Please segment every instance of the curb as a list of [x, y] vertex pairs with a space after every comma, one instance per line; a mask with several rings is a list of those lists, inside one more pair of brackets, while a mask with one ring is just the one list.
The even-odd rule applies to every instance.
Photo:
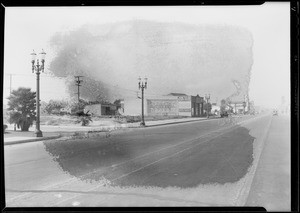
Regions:
[[147, 125], [144, 127], [153, 127], [160, 126], [169, 125], [178, 124], [192, 122], [206, 121], [209, 120], [219, 119], [219, 117], [215, 117], [211, 118], [207, 119], [208, 118], [202, 119], [192, 120], [184, 121], [174, 122], [168, 123], [156, 124], [148, 126]]
[[4, 142], [4, 146], [9, 145], [19, 144], [33, 142], [43, 141], [46, 140], [57, 139], [63, 136], [60, 133], [59, 135], [48, 137], [43, 137], [34, 139], [30, 139], [17, 141]]
[[[67, 139], [80, 139], [93, 137], [94, 135], [101, 136], [100, 138], [107, 138], [111, 136], [111, 132], [123, 129], [130, 128], [143, 128], [143, 127], [139, 125], [128, 124], [122, 127], [108, 131], [97, 130], [77, 131], [71, 132], [69, 133], [73, 135], [67, 136], [63, 136], [62, 134], [56, 135], [58, 136], [44, 137], [19, 141], [16, 141], [4, 142], [4, 146], [9, 145], [20, 144], [25, 143], [42, 141], [47, 140], [62, 138]], [[168, 123], [156, 124], [148, 126], [146, 124], [145, 128], [153, 127], [170, 125], [177, 124], [192, 122], [196, 122], [203, 121], [218, 119], [218, 117], [212, 117], [214, 118], [206, 119], [208, 118], [202, 119], [183, 121], [181, 121]]]

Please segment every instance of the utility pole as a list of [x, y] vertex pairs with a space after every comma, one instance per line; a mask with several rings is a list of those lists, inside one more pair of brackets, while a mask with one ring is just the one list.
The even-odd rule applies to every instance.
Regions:
[[78, 88], [78, 92], [76, 93], [78, 96], [78, 104], [80, 101], [80, 89], [79, 89], [81, 85], [82, 87], [81, 82], [82, 82], [84, 81], [79, 79], [82, 77], [85, 77], [83, 76], [74, 76], [75, 78], [75, 83], [76, 81], [75, 86], [76, 84]]
[[[14, 74], [9, 74], [10, 76], [10, 96], [12, 92], [12, 75]], [[14, 124], [14, 131], [16, 131], [16, 124]]]
[[139, 89], [143, 90], [142, 91], [142, 117], [141, 126], [145, 126], [144, 115], [144, 89], [147, 89], [147, 78], [144, 78], [144, 82], [143, 80], [142, 82], [140, 76], [138, 79], [139, 81], [138, 86], [139, 84]]
[[14, 74], [9, 73], [5, 75], [9, 75], [10, 77], [10, 94], [11, 96], [12, 88], [12, 75], [16, 75]]
[[205, 96], [206, 102], [207, 108], [206, 106], [207, 110], [206, 108], [207, 112], [207, 118], [209, 118], [209, 110], [210, 112], [209, 107], [210, 94], [206, 94]]
[[12, 83], [12, 74], [10, 74], [10, 94], [11, 96]]

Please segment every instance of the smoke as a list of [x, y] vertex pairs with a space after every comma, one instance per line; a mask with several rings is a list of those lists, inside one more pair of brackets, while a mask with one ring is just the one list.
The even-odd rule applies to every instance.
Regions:
[[[237, 96], [248, 94], [252, 62], [252, 49], [253, 41], [251, 33], [246, 29], [234, 26], [200, 25], [191, 25], [179, 23], [163, 23], [139, 20], [102, 25], [86, 25], [74, 31], [66, 33], [56, 33], [51, 40], [51, 46], [56, 52], [56, 56], [50, 64], [50, 70], [57, 76], [70, 76], [68, 85], [70, 93], [76, 93], [76, 88], [74, 84], [74, 75], [83, 75], [86, 89], [82, 88], [84, 98], [101, 100], [105, 99], [112, 101], [118, 98], [136, 97], [137, 85], [139, 76], [148, 78], [148, 88], [145, 94], [154, 95], [163, 95], [173, 92], [178, 92], [192, 95], [209, 93], [220, 100], [231, 96], [237, 92], [237, 87], [231, 82], [238, 82], [239, 87]], [[88, 89], [94, 93], [88, 92]]]

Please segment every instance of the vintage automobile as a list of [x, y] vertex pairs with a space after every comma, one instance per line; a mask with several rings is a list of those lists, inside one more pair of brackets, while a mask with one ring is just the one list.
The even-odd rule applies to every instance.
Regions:
[[220, 114], [221, 118], [226, 117], [228, 117], [228, 112], [227, 111], [224, 111], [220, 112]]

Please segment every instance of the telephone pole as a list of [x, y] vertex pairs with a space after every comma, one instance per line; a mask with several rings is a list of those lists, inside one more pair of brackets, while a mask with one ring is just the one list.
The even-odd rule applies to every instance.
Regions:
[[11, 94], [12, 82], [12, 74], [10, 74], [10, 96]]
[[12, 76], [16, 74], [9, 73], [5, 75], [9, 75], [10, 77], [10, 88], [9, 86], [10, 90], [10, 94], [11, 96], [12, 88]]
[[80, 101], [80, 86], [82, 86], [81, 83], [82, 82], [84, 81], [79, 79], [82, 77], [85, 77], [83, 76], [74, 76], [75, 78], [75, 83], [76, 81], [75, 86], [76, 84], [78, 88], [78, 92], [74, 94], [77, 94], [78, 96], [78, 104]]

